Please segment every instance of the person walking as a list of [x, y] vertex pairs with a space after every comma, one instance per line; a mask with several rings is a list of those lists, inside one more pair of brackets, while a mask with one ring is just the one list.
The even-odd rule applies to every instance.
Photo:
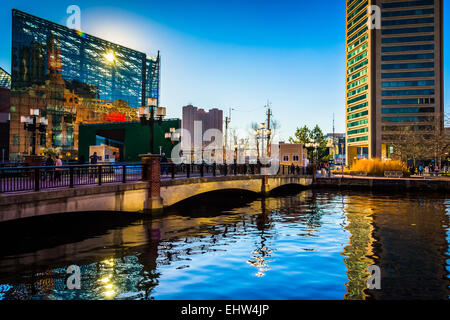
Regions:
[[60, 156], [58, 156], [55, 165], [56, 166], [55, 173], [55, 180], [61, 182], [61, 178], [62, 172], [63, 169], [61, 168], [63, 164], [61, 159]]
[[[50, 167], [52, 167], [56, 164], [55, 163], [51, 155], [49, 153], [45, 163], [45, 166]], [[53, 172], [52, 174], [53, 168], [46, 168], [45, 171], [45, 178], [51, 180], [53, 180]]]
[[419, 174], [421, 177], [422, 175], [424, 168], [422, 164], [420, 164], [418, 168]]

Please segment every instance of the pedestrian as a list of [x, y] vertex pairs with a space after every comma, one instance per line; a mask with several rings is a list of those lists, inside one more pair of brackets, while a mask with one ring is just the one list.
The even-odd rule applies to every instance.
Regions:
[[160, 161], [161, 165], [162, 172], [163, 176], [165, 173], [166, 175], [168, 174], [168, 170], [167, 168], [168, 164], [168, 160], [165, 153], [163, 153], [162, 152]]
[[98, 163], [98, 159], [97, 152], [93, 152], [95, 153], [91, 156], [90, 157], [90, 164], [95, 165]]
[[419, 174], [421, 177], [422, 175], [424, 168], [422, 164], [420, 164], [418, 168]]
[[[48, 155], [45, 164], [45, 166], [49, 167], [53, 167], [55, 164], [55, 163], [51, 155], [49, 153]], [[45, 177], [51, 179], [49, 180], [53, 180], [53, 173], [52, 175], [53, 168], [46, 168], [45, 170], [46, 174]]]
[[55, 176], [55, 180], [61, 182], [61, 178], [62, 172], [63, 169], [61, 168], [63, 164], [61, 159], [58, 155], [57, 158], [55, 165], [56, 165]]

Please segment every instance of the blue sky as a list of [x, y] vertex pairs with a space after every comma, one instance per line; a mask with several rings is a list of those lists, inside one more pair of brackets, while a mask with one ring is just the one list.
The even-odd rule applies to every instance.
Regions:
[[[243, 0], [133, 0], [123, 1], [85, 0], [55, 1], [3, 0], [0, 4], [0, 66], [10, 71], [11, 9], [15, 8], [64, 25], [67, 19], [66, 8], [74, 3], [81, 8], [82, 30], [87, 33], [154, 55], [160, 50], [162, 56], [161, 103], [168, 108], [168, 117], [181, 117], [181, 107], [190, 103], [206, 109], [217, 107], [228, 113], [229, 108], [233, 108], [231, 126], [244, 135], [252, 121], [261, 122], [265, 120], [264, 107], [267, 100], [271, 101], [275, 118], [281, 122], [279, 138], [283, 140], [292, 135], [298, 126], [319, 124], [325, 132], [331, 132], [333, 113], [336, 119], [336, 132], [343, 132], [345, 125], [345, 0], [312, 1], [308, 0], [285, 1]], [[450, 5], [445, 1], [444, 15], [445, 53], [445, 96], [449, 98], [448, 69], [449, 64], [448, 39]]]

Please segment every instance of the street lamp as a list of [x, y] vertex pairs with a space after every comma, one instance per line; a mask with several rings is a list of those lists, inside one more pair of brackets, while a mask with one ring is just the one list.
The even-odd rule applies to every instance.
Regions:
[[241, 139], [238, 143], [234, 145], [235, 151], [235, 158], [237, 163], [243, 163], [243, 161], [241, 161], [242, 153], [242, 151], [245, 151], [245, 143], [243, 139]]
[[[271, 129], [266, 129], [266, 125], [265, 123], [261, 123], [259, 129], [255, 130], [256, 139], [258, 140], [261, 139], [261, 157], [265, 158], [264, 149], [264, 140], [269, 137], [272, 133]], [[259, 153], [258, 156], [259, 158]]]
[[[154, 125], [157, 121], [160, 126], [163, 119], [166, 115], [166, 108], [162, 107], [157, 107], [158, 103], [157, 99], [149, 98], [148, 101], [148, 106], [139, 107], [138, 113], [141, 123], [141, 125], [150, 127], [150, 153], [154, 153]], [[156, 110], [156, 119], [155, 116], [155, 108]]]
[[[317, 153], [317, 148], [321, 145], [314, 140], [314, 142], [307, 143], [306, 142], [305, 147], [309, 149], [313, 149], [313, 161], [315, 162], [316, 159], [315, 158], [314, 153]], [[317, 155], [317, 161], [318, 159], [318, 153]]]
[[44, 117], [40, 117], [40, 109], [30, 109], [30, 116], [21, 116], [20, 120], [24, 125], [24, 130], [31, 132], [32, 136], [32, 155], [35, 156], [36, 154], [36, 142], [37, 130], [41, 133], [45, 133], [48, 125], [48, 119]]

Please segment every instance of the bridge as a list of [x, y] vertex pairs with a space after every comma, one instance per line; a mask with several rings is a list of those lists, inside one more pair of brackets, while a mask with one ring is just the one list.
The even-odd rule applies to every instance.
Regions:
[[156, 212], [190, 198], [211, 192], [227, 190], [236, 190], [265, 195], [280, 187], [292, 185], [310, 186], [313, 181], [312, 171], [307, 168], [281, 166], [275, 174], [270, 174], [269, 169], [258, 165], [226, 165], [186, 164], [182, 165], [168, 164], [160, 164], [160, 157], [155, 155], [142, 155], [142, 164], [80, 165], [76, 166], [44, 167], [0, 168], [0, 222], [53, 214], [98, 211], [139, 212]]

